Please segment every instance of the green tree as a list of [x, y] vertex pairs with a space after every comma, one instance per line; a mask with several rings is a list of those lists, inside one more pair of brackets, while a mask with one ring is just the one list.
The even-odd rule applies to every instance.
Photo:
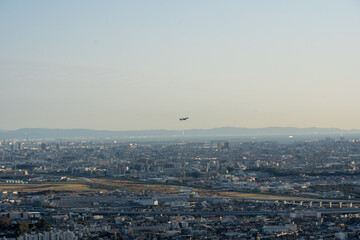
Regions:
[[17, 228], [16, 233], [18, 236], [24, 233], [29, 231], [29, 226], [28, 222], [21, 222], [21, 223], [17, 225]]
[[49, 231], [51, 230], [51, 226], [45, 219], [41, 219], [40, 221], [35, 224], [37, 229], [41, 231]]
[[9, 218], [5, 217], [0, 217], [0, 230], [4, 230], [8, 229], [11, 225], [11, 220]]

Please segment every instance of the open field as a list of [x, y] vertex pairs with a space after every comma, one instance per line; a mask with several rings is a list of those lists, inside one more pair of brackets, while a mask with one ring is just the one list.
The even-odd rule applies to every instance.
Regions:
[[[143, 182], [108, 178], [79, 178], [74, 182], [60, 182], [48, 183], [26, 184], [8, 184], [0, 183], [0, 191], [34, 192], [51, 191], [55, 191], [62, 192], [60, 191], [73, 192], [89, 192], [122, 189], [126, 189], [129, 191], [153, 191], [159, 194], [165, 193], [170, 195], [179, 193], [184, 189], [190, 189], [186, 187], [162, 184], [151, 184]], [[265, 194], [247, 193], [214, 190], [195, 188], [191, 188], [201, 196], [224, 197], [253, 198], [271, 198], [284, 199], [289, 198], [289, 196], [269, 195]], [[296, 199], [296, 197], [292, 197], [290, 198]]]
[[158, 193], [165, 193], [169, 194], [179, 192], [181, 188], [181, 187], [170, 185], [166, 185], [148, 184], [146, 183], [133, 181], [116, 179], [100, 178], [92, 178], [88, 180], [88, 184], [93, 184], [98, 187], [107, 189], [110, 188], [117, 189], [121, 188], [126, 189], [129, 191], [141, 191], [143, 190], [154, 191]]
[[254, 198], [273, 199], [286, 199], [290, 198], [295, 199], [303, 199], [305, 198], [295, 197], [283, 196], [275, 195], [259, 194], [253, 193], [249, 193], [231, 192], [218, 192], [210, 194], [213, 196], [226, 197], [249, 198]]
[[[127, 180], [112, 179], [104, 178], [92, 178], [87, 180], [97, 184], [101, 188], [100, 186], [110, 186], [116, 188], [124, 188], [131, 191], [148, 190], [154, 191], [160, 193], [168, 193], [166, 194], [176, 193], [180, 192], [183, 187], [179, 186], [169, 185], [150, 184], [146, 183]], [[218, 191], [205, 189], [193, 188], [194, 191], [200, 194], [200, 196], [225, 197], [251, 198], [265, 198], [269, 199], [273, 198], [282, 199], [286, 199], [291, 198], [296, 199], [297, 197], [282, 196], [276, 195], [261, 194], [253, 193], [247, 193], [224, 191]]]
[[0, 184], [0, 191], [7, 191], [28, 192], [32, 192], [53, 191], [61, 191], [80, 192], [98, 191], [102, 189], [91, 189], [89, 185], [83, 184], [73, 183], [75, 184], [63, 184], [55, 183], [53, 184]]

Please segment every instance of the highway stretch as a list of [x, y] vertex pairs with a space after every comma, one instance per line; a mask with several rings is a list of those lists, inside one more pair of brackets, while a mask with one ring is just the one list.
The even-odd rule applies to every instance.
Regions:
[[[292, 211], [216, 211], [212, 212], [208, 211], [200, 211], [196, 212], [190, 211], [132, 211], [100, 210], [78, 209], [74, 209], [72, 210], [61, 210], [56, 212], [61, 213], [91, 213], [95, 215], [118, 215], [122, 216], [137, 215], [163, 215], [178, 216], [176, 215], [185, 216], [189, 216], [193, 215], [205, 217], [220, 216], [239, 216], [262, 215], [273, 215], [277, 214], [284, 215], [289, 215]], [[355, 214], [360, 213], [360, 208], [345, 208], [341, 209], [321, 209], [305, 210], [308, 211], [314, 211], [319, 212], [322, 214]]]

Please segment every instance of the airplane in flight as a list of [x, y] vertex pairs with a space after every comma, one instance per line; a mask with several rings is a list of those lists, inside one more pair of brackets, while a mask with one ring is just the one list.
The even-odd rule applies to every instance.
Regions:
[[189, 119], [189, 117], [183, 117], [178, 119], [181, 121], [183, 121]]

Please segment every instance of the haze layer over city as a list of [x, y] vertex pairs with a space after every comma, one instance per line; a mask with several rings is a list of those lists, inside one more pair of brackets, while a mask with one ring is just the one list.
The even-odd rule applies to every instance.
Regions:
[[14, 240], [143, 239], [252, 239], [360, 239], [360, 118], [358, 94], [360, 74], [360, 2], [355, 0], [253, 1], [184, 0], [180, 1], [92, 1], [5, 1], [0, 2], [0, 239]]

